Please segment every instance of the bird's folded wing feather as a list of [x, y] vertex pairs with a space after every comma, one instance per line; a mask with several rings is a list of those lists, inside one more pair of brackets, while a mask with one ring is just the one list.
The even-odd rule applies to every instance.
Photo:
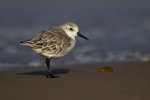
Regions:
[[54, 31], [56, 32], [46, 31], [42, 31], [41, 33], [31, 40], [30, 41], [32, 44], [33, 42], [32, 46], [29, 47], [34, 48], [41, 48], [41, 51], [46, 53], [53, 54], [65, 53], [66, 52], [68, 47], [70, 46], [72, 41], [71, 38], [67, 37], [66, 34], [62, 34], [62, 32], [57, 31], [59, 32]]

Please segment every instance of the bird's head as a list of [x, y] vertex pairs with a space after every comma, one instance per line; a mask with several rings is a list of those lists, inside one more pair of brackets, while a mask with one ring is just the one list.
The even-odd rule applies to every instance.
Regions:
[[79, 32], [79, 28], [76, 24], [71, 22], [66, 22], [68, 23], [64, 23], [64, 24], [60, 26], [67, 34], [69, 36], [74, 39], [75, 39], [76, 36], [79, 36], [87, 40], [90, 40], [88, 38], [83, 35]]

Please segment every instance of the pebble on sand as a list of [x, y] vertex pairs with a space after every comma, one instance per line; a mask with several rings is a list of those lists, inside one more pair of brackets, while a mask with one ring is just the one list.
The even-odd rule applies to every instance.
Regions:
[[112, 72], [113, 70], [110, 66], [106, 66], [102, 68], [98, 71], [101, 72]]
[[146, 57], [145, 57], [141, 58], [142, 63], [143, 62], [147, 62], [150, 61], [150, 58]]

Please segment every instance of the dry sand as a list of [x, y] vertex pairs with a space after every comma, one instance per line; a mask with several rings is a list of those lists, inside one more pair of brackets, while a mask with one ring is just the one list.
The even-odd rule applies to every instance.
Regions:
[[[0, 71], [0, 99], [3, 100], [150, 100], [150, 62], [144, 62], [146, 63], [138, 62], [127, 62], [125, 63], [106, 63], [86, 65], [62, 67], [53, 68], [53, 73], [61, 76], [60, 78], [52, 79], [47, 79], [46, 76], [47, 72], [47, 68], [46, 67], [36, 68], [15, 68], [10, 70]], [[105, 66], [110, 66], [115, 70], [112, 72], [98, 72], [98, 70]]]

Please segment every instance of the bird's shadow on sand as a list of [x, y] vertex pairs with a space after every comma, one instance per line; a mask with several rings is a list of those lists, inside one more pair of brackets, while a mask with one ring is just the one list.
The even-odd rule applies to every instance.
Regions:
[[[45, 71], [35, 71], [22, 73], [18, 73], [17, 75], [40, 75], [47, 76], [48, 74], [48, 70], [43, 70]], [[68, 69], [55, 69], [51, 71], [53, 75], [54, 74], [56, 75], [59, 74], [65, 74], [70, 72], [70, 70]]]

